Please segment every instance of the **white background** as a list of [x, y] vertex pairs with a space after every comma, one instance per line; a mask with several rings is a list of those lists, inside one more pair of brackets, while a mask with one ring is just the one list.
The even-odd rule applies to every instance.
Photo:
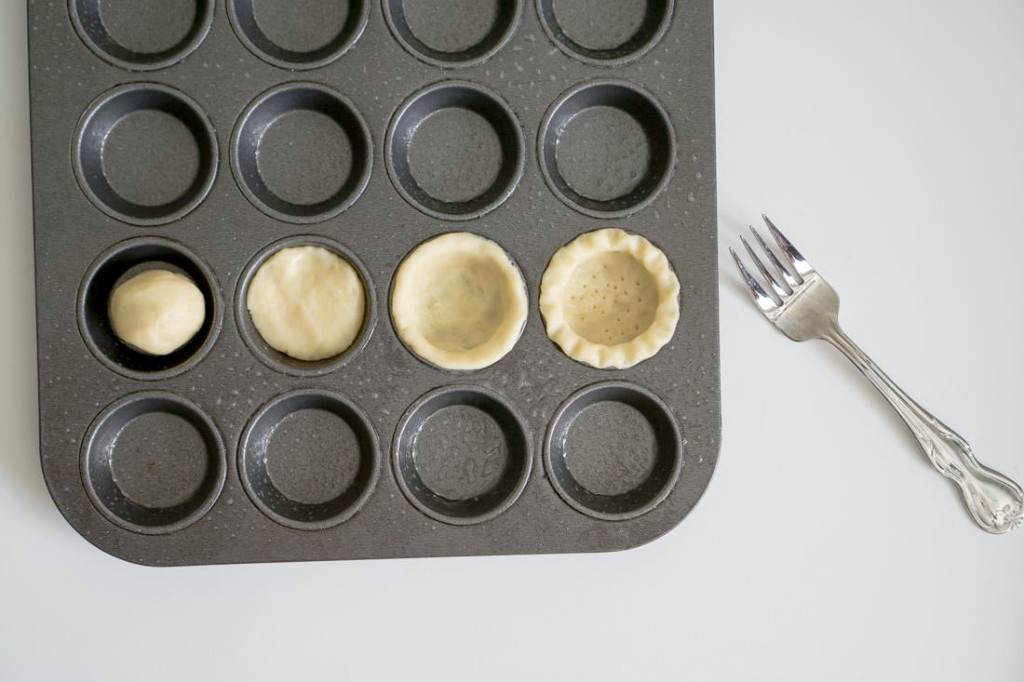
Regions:
[[0, 680], [401, 679], [981, 680], [1024, 680], [1024, 530], [992, 537], [973, 527], [952, 486], [931, 469], [902, 425], [836, 353], [822, 344], [793, 344], [761, 320], [735, 277], [724, 248], [765, 210], [842, 294], [844, 327], [904, 388], [968, 439], [983, 462], [1023, 482], [1024, 310], [1014, 289], [1024, 286], [1024, 4], [1017, 0], [856, 0], [721, 0], [716, 7], [724, 443], [717, 473], [703, 501], [677, 529], [649, 546], [612, 555], [485, 558], [148, 569], [108, 557], [74, 533], [47, 496], [38, 461], [24, 1], [2, 0], [0, 21], [0, 430]]

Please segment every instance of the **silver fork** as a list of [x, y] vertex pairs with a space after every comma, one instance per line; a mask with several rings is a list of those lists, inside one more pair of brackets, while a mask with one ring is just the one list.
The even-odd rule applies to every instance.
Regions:
[[908, 426], [937, 470], [956, 483], [973, 518], [981, 528], [991, 533], [1002, 533], [1017, 527], [1024, 519], [1024, 492], [1017, 483], [979, 463], [964, 439], [921, 407], [897, 386], [841, 329], [838, 322], [839, 300], [837, 293], [807, 262], [792, 244], [765, 215], [761, 215], [790, 266], [783, 265], [756, 229], [750, 228], [771, 269], [744, 238], [740, 238], [755, 266], [771, 290], [770, 294], [748, 270], [734, 249], [729, 249], [755, 303], [770, 322], [795, 342], [821, 338], [842, 352], [886, 399]]

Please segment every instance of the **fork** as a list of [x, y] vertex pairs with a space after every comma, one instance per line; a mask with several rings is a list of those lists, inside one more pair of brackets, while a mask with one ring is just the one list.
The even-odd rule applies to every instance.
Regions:
[[810, 265], [767, 216], [761, 216], [788, 262], [789, 267], [784, 266], [758, 231], [751, 226], [750, 230], [765, 256], [760, 258], [745, 238], [739, 237], [749, 256], [772, 292], [767, 291], [750, 272], [734, 249], [729, 250], [756, 305], [773, 325], [794, 341], [824, 340], [842, 352], [884, 397], [909, 427], [934, 467], [958, 486], [971, 516], [982, 529], [991, 533], [1003, 533], [1017, 527], [1024, 519], [1024, 492], [1017, 483], [978, 462], [967, 442], [910, 398], [843, 332], [838, 321], [839, 295]]

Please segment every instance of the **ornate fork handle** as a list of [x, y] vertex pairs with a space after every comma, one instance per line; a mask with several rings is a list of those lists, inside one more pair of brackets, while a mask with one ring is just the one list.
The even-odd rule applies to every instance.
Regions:
[[937, 470], [958, 485], [969, 511], [979, 526], [990, 533], [1002, 533], [1017, 527], [1024, 518], [1024, 492], [1015, 482], [984, 466], [975, 458], [968, 443], [960, 436], [915, 402], [886, 375], [842, 330], [836, 322], [830, 330], [822, 333], [820, 337], [841, 351], [875, 387], [906, 423]]
[[1003, 533], [1017, 527], [1024, 519], [1024, 492], [1018, 484], [979, 463], [965, 440], [939, 421], [906, 395], [841, 329], [838, 322], [839, 296], [766, 216], [762, 216], [789, 265], [785, 267], [753, 226], [750, 230], [765, 254], [761, 258], [745, 239], [741, 240], [757, 269], [769, 286], [769, 291], [750, 273], [735, 250], [730, 251], [753, 300], [768, 321], [795, 342], [822, 339], [839, 349], [889, 402], [911, 430], [935, 468], [958, 485], [970, 513], [980, 528], [992, 533]]

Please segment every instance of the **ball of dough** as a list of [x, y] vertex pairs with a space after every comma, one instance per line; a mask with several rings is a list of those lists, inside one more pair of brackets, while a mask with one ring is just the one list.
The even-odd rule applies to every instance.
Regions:
[[362, 329], [365, 315], [366, 297], [363, 282], [354, 267], [346, 260], [328, 249], [317, 246], [298, 246], [281, 249], [268, 258], [259, 268], [249, 284], [246, 302], [253, 324], [266, 343], [279, 352], [301, 361], [318, 361], [340, 354], [350, 347]]
[[202, 328], [206, 314], [204, 296], [195, 283], [186, 276], [166, 270], [154, 269], [135, 275], [114, 289], [109, 302], [109, 319], [115, 333], [124, 343], [141, 352], [156, 356], [168, 355], [185, 345]]
[[462, 232], [445, 234], [419, 245], [402, 264], [397, 273], [392, 298], [392, 313], [399, 336], [420, 357], [442, 368], [456, 370], [476, 370], [495, 363], [510, 351], [519, 339], [525, 324], [528, 306], [526, 288], [521, 274], [504, 250], [494, 242], [474, 234]]

